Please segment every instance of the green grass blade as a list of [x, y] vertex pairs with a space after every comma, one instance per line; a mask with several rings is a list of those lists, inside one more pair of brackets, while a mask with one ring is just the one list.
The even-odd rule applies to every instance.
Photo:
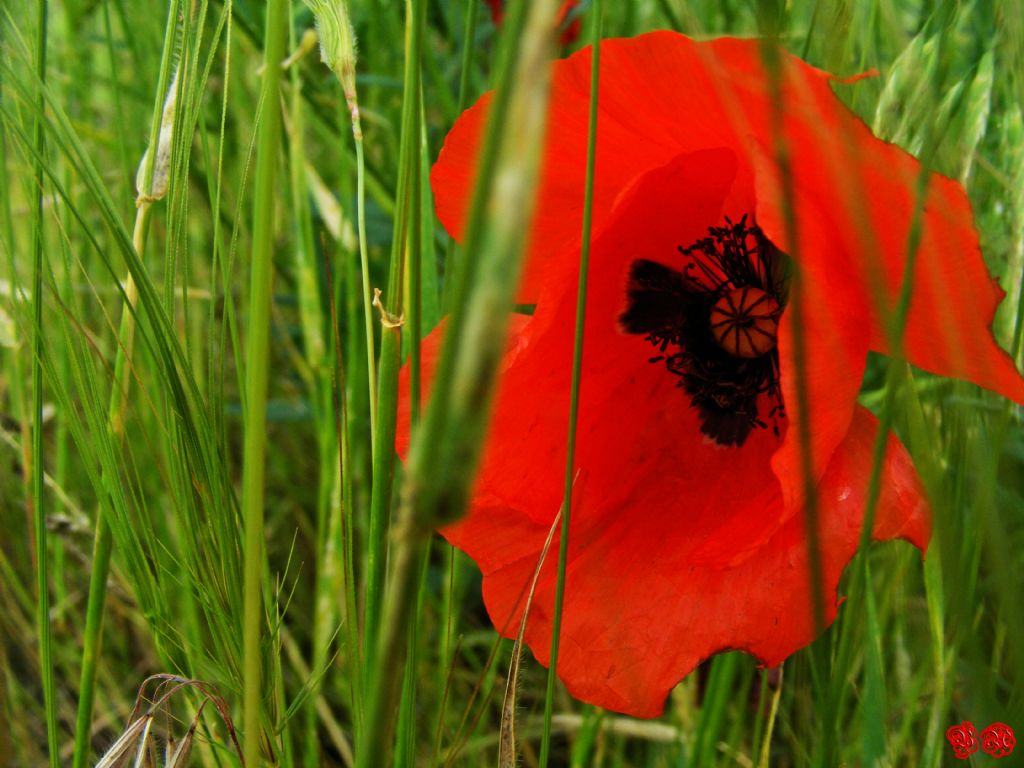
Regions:
[[[373, 447], [373, 461], [370, 514], [367, 547], [366, 599], [364, 643], [369, 668], [374, 669], [382, 616], [388, 554], [387, 537], [392, 515], [392, 496], [396, 458], [394, 450], [398, 400], [398, 373], [401, 366], [402, 329], [406, 322], [402, 309], [406, 306], [403, 287], [407, 260], [419, 260], [411, 256], [413, 247], [418, 244], [418, 195], [419, 99], [421, 95], [420, 72], [425, 5], [421, 0], [407, 0], [402, 116], [395, 217], [393, 223], [387, 295], [376, 296], [382, 330], [377, 405], [377, 440]], [[367, 676], [365, 683], [374, 688], [388, 683]], [[401, 668], [389, 665], [387, 675], [401, 677]]]
[[[75, 731], [74, 754], [74, 768], [85, 768], [91, 755], [89, 749], [96, 679], [101, 648], [107, 584], [113, 540], [109, 519], [101, 504], [96, 513], [92, 563], [90, 575]], [[110, 437], [119, 447], [124, 435], [124, 424], [131, 383], [129, 372], [134, 349], [137, 292], [133, 278], [129, 275], [125, 282], [125, 301], [122, 310], [108, 418]], [[171, 62], [177, 26], [177, 6], [173, 2], [168, 13], [161, 73], [157, 89], [148, 147], [156, 148], [160, 145], [165, 101], [171, 69]], [[133, 235], [133, 249], [143, 261], [151, 206], [155, 200], [144, 200], [138, 207]], [[140, 165], [140, 199], [151, 190], [158, 152], [149, 150]], [[161, 170], [166, 177], [166, 167]]]
[[256, 170], [249, 308], [247, 315], [245, 433], [243, 461], [242, 510], [244, 521], [244, 550], [243, 679], [244, 687], [243, 728], [245, 761], [248, 766], [259, 766], [263, 751], [264, 702], [269, 698], [265, 693], [264, 656], [261, 642], [266, 624], [263, 605], [264, 537], [264, 488], [269, 337], [276, 171], [281, 140], [281, 115], [279, 92], [287, 29], [287, 0], [269, 0], [267, 7], [264, 49], [264, 63]]
[[[466, 252], [479, 255], [462, 263], [458, 273], [448, 333], [435, 377], [430, 404], [412, 443], [399, 513], [403, 528], [395, 545], [394, 572], [386, 603], [387, 612], [370, 679], [378, 681], [372, 689], [366, 740], [360, 751], [359, 768], [377, 764], [389, 751], [389, 737], [408, 628], [415, 605], [418, 570], [431, 527], [459, 513], [465, 508], [472, 472], [478, 460], [505, 329], [521, 262], [523, 234], [531, 206], [547, 92], [552, 2], [533, 3], [526, 34], [526, 10], [520, 2], [514, 5], [504, 27], [502, 63], [482, 150], [466, 236]], [[502, 210], [502, 217], [486, 218], [486, 210]], [[470, 397], [455, 397], [455, 393], [468, 393]], [[501, 176], [503, 184], [491, 186]]]
[[[43, 692], [49, 762], [52, 768], [59, 767], [56, 693], [53, 668], [48, 569], [49, 555], [44, 494], [43, 407], [42, 357], [43, 353], [43, 277], [44, 263], [43, 219], [44, 175], [42, 169], [45, 147], [43, 120], [44, 97], [40, 91], [38, 98], [40, 107], [33, 119], [33, 144], [35, 151], [35, 197], [32, 213], [32, 297], [33, 317], [31, 377], [32, 423], [31, 474], [37, 587], [36, 627], [38, 636], [39, 660]], [[45, 84], [48, 22], [48, 0], [38, 0], [35, 33], [35, 70], [40, 84]]]
[[576, 474], [575, 454], [584, 344], [587, 286], [591, 240], [594, 179], [597, 137], [600, 70], [600, 45], [603, 21], [603, 0], [595, 0], [592, 10], [591, 29], [592, 52], [589, 103], [587, 156], [575, 325], [568, 423], [568, 434], [558, 560], [549, 667], [545, 692], [544, 721], [539, 762], [541, 768], [546, 768], [550, 753], [551, 723], [560, 639], [561, 623], [566, 587], [566, 575], [574, 479]]

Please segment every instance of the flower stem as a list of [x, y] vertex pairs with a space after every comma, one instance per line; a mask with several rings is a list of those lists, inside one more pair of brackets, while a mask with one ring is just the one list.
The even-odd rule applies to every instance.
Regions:
[[244, 522], [243, 703], [243, 728], [245, 765], [257, 768], [260, 755], [262, 708], [262, 671], [261, 636], [264, 622], [262, 600], [262, 576], [264, 561], [264, 486], [270, 311], [276, 166], [281, 132], [281, 108], [278, 94], [288, 26], [286, 14], [287, 0], [269, 0], [266, 13], [264, 48], [264, 72], [261, 90], [256, 169], [252, 256], [246, 351], [246, 388], [242, 494], [242, 513]]
[[594, 177], [596, 154], [600, 64], [600, 45], [603, 16], [602, 0], [595, 0], [592, 9], [592, 47], [587, 158], [575, 328], [571, 381], [568, 435], [556, 586], [549, 666], [545, 695], [544, 722], [539, 761], [540, 768], [546, 768], [550, 750], [551, 725], [562, 614], [564, 601], [571, 514], [576, 442], [586, 313], [587, 286], [591, 241]]

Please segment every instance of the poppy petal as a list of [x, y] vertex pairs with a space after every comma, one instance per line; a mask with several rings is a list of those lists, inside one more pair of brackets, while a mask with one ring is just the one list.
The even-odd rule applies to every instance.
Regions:
[[[660, 166], [678, 154], [712, 146], [731, 146], [739, 161], [737, 190], [748, 189], [751, 196], [726, 209], [736, 217], [755, 209], [759, 226], [785, 251], [789, 245], [782, 225], [784, 200], [774, 159], [775, 137], [771, 129], [775, 100], [758, 41], [725, 38], [698, 43], [675, 33], [660, 31], [629, 39], [603, 42], [594, 222], [598, 231], [611, 211], [619, 191], [647, 169]], [[887, 350], [884, 311], [892, 312], [904, 269], [920, 163], [901, 149], [875, 138], [831, 91], [832, 76], [784, 53], [781, 58], [782, 134], [790, 151], [792, 180], [800, 202], [800, 218], [822, 219], [825, 240], [808, 239], [792, 249], [802, 261], [821, 259], [835, 278], [833, 300], [863, 308], [871, 349]], [[1008, 356], [995, 343], [988, 329], [1002, 294], [990, 278], [981, 257], [966, 195], [958, 183], [931, 173], [922, 222], [920, 249], [914, 275], [914, 293], [905, 335], [907, 359], [926, 370], [969, 380], [1024, 403], [1024, 382]], [[535, 302], [546, 271], [568, 271], [580, 229], [588, 112], [590, 48], [556, 63], [542, 177], [520, 300]], [[487, 95], [455, 124], [432, 175], [440, 219], [450, 231], [461, 237], [480, 132], [489, 99]], [[873, 285], [885, 286], [876, 297]]]
[[[985, 270], [966, 195], [958, 183], [930, 173], [920, 217], [914, 212], [922, 165], [907, 153], [876, 138], [834, 95], [831, 76], [783, 52], [775, 89], [758, 41], [726, 39], [697, 43], [670, 31], [602, 43], [593, 240], [567, 593], [560, 675], [578, 698], [643, 717], [657, 715], [667, 690], [700, 660], [721, 649], [741, 648], [772, 665], [813, 639], [802, 506], [804, 484], [799, 425], [809, 426], [811, 467], [818, 503], [824, 588], [832, 593], [859, 540], [877, 423], [856, 401], [869, 349], [888, 351], [886, 325], [894, 311], [916, 220], [921, 232], [904, 343], [907, 360], [929, 371], [966, 379], [1024, 403], [1024, 380], [988, 330], [1001, 294]], [[530, 233], [521, 301], [538, 304], [534, 316], [520, 322], [502, 373], [491, 432], [469, 516], [443, 533], [481, 565], [487, 608], [500, 632], [514, 634], [524, 593], [561, 500], [584, 180], [591, 51], [587, 49], [556, 65], [537, 210]], [[701, 436], [698, 416], [666, 367], [645, 362], [651, 351], [641, 331], [661, 319], [672, 281], [652, 278], [641, 287], [652, 307], [624, 307], [628, 276], [679, 268], [674, 250], [702, 236], [706, 227], [746, 215], [794, 262], [798, 274], [778, 329], [780, 381], [789, 422], [781, 445], [768, 430], [754, 430], [740, 448], [727, 449]], [[439, 216], [450, 232], [461, 237], [488, 95], [453, 128], [432, 175]], [[918, 479], [902, 446], [890, 436], [874, 537], [903, 537], [924, 548], [931, 528]], [[539, 659], [548, 658], [555, 565], [549, 561], [542, 571], [526, 637]], [[788, 175], [783, 182], [773, 127], [780, 106]], [[794, 238], [790, 237], [787, 205], [795, 214]]]
[[[627, 515], [610, 515], [598, 529], [576, 529], [588, 503], [588, 478], [582, 478], [581, 511], [575, 510], [567, 573], [567, 598], [563, 615], [559, 675], [576, 698], [642, 718], [660, 715], [667, 692], [702, 660], [724, 649], [746, 650], [770, 667], [813, 640], [806, 544], [802, 518], [796, 515], [759, 546], [731, 559], [694, 557], [694, 542], [709, 514], [733, 508], [739, 514], [761, 515], [765, 506], [782, 507], [781, 495], [767, 492], [749, 497], [748, 506], [716, 508], [708, 498], [694, 505], [655, 504]], [[507, 636], [514, 636], [522, 609], [524, 589], [532, 577], [552, 517], [542, 521], [500, 503], [476, 507], [468, 520], [445, 534], [480, 563], [484, 573], [484, 598], [494, 625]], [[872, 415], [858, 406], [848, 434], [822, 477], [820, 530], [824, 594], [834, 594], [841, 572], [858, 546], [877, 423]], [[874, 530], [875, 539], [904, 538], [923, 549], [930, 533], [927, 507], [909, 457], [895, 437], [890, 439], [883, 471], [883, 491]], [[548, 661], [556, 572], [552, 557], [543, 567], [528, 622], [526, 640], [542, 664]], [[838, 601], [828, 601], [826, 619], [833, 621]], [[737, 553], [747, 542], [732, 536]], [[714, 536], [724, 546], [727, 535]]]
[[[661, 366], [648, 363], [652, 348], [640, 337], [623, 334], [617, 325], [625, 299], [625, 278], [632, 260], [645, 257], [671, 263], [680, 259], [676, 249], [704, 233], [709, 222], [717, 221], [734, 182], [735, 159], [728, 149], [713, 149], [681, 156], [662, 167], [648, 172], [626, 191], [609, 228], [595, 243], [591, 260], [617, 279], [592, 281], [588, 294], [588, 309], [580, 415], [579, 463], [595, 473], [600, 464], [605, 481], [613, 486], [601, 508], [623, 502], [624, 489], [634, 483], [632, 464], [618, 449], [635, 440], [644, 454], [642, 433], [664, 427], [665, 459], [686, 440], [703, 442], [695, 415], [673, 377]], [[551, 518], [562, 497], [576, 294], [575, 280], [547, 280], [534, 316], [519, 322], [515, 338], [509, 342], [515, 352], [505, 357], [490, 433], [501, 438], [489, 440], [477, 484], [477, 493], [515, 500], [518, 508]], [[407, 369], [402, 372], [397, 449], [403, 454], [408, 444]], [[438, 329], [425, 340], [422, 352], [426, 389], [442, 331]], [[716, 447], [705, 446], [724, 469], [732, 459]], [[653, 466], [637, 472], [658, 471], [654, 454], [637, 459]], [[764, 441], [765, 451], [775, 450], [773, 438]], [[626, 409], [617, 417], [608, 417], [609, 409]], [[760, 461], [769, 477], [766, 452]]]
[[[588, 565], [616, 541], [637, 544], [618, 559], [632, 558], [632, 572], [649, 570], [651, 546], [633, 541], [634, 530], [673, 544], [665, 557], [668, 570], [716, 580], [721, 572], [753, 573], [763, 550], [777, 542], [784, 531], [798, 531], [800, 517], [785, 507], [783, 492], [769, 461], [779, 444], [767, 430], [756, 430], [741, 450], [724, 449], [701, 436], [697, 416], [664, 368], [645, 362], [650, 351], [641, 338], [622, 334], [614, 323], [623, 308], [625, 277], [633, 260], [648, 259], [677, 267], [675, 248], [700, 236], [742, 192], [734, 177], [738, 164], [729, 149], [688, 154], [643, 175], [625, 190], [594, 244], [578, 441], [579, 465], [568, 570], [587, 593], [629, 578], [615, 570], [598, 580]], [[561, 500], [575, 281], [557, 270], [546, 272], [535, 316], [522, 323], [513, 359], [506, 359], [491, 430], [497, 438], [489, 441], [469, 517], [443, 531], [452, 543], [470, 553], [485, 574], [485, 596], [494, 624], [507, 635], [515, 632], [520, 601]], [[661, 611], [651, 609], [650, 616], [601, 614], [585, 596], [581, 604], [574, 591], [571, 609], [580, 621], [640, 626], [642, 634], [628, 641], [619, 636], [597, 650], [573, 635], [573, 647], [611, 665], [624, 658], [632, 670], [623, 678], [612, 671], [600, 685], [572, 671], [572, 652], [562, 672], [574, 693], [584, 699], [635, 714], [656, 715], [665, 692], [699, 659], [725, 647], [752, 647], [762, 641], [752, 625], [738, 635], [725, 632], [688, 648], [680, 667], [642, 661], [657, 658], [663, 641], [651, 624]], [[860, 374], [827, 378], [836, 367], [826, 324], [824, 341], [812, 349], [824, 382], [816, 392], [855, 382], [851, 391], [836, 399], [838, 443], [849, 425]], [[549, 640], [553, 577], [550, 565], [543, 574], [528, 639], [541, 659]], [[791, 652], [810, 640], [806, 611], [783, 646]], [[866, 339], [854, 344], [845, 339], [841, 346], [864, 365]], [[805, 609], [810, 605], [806, 586], [788, 598]], [[820, 486], [822, 517], [830, 513], [830, 489]], [[826, 563], [837, 574], [851, 554], [845, 551], [839, 564]], [[809, 293], [810, 301], [827, 304], [827, 296]], [[649, 579], [663, 579], [661, 561]], [[861, 323], [842, 322], [840, 328], [861, 328]], [[895, 530], [907, 521], [896, 514]], [[678, 614], [693, 617], [692, 607]], [[758, 651], [770, 659], [770, 647]], [[784, 327], [779, 344], [787, 345]], [[895, 518], [882, 514], [880, 524]]]
[[[591, 259], [619, 279], [592, 281], [589, 291], [577, 443], [577, 463], [587, 477], [585, 496], [592, 497], [587, 514], [597, 529], [624, 510], [672, 500], [683, 490], [691, 496], [714, 498], [727, 510], [735, 497], [749, 498], [751, 487], [776, 484], [767, 462], [778, 441], [763, 429], [740, 451], [727, 451], [701, 435], [697, 413], [664, 365], [648, 363], [652, 349], [641, 337], [623, 333], [617, 324], [625, 302], [625, 277], [633, 259], [646, 258], [672, 263], [681, 259], [675, 248], [705, 232], [707, 221], [715, 221], [731, 184], [735, 166], [727, 150], [710, 150], [683, 156], [645, 175], [626, 193], [606, 231], [595, 241]], [[497, 505], [508, 504], [539, 520], [551, 520], [562, 499], [576, 294], [575, 282], [555, 281], [546, 284], [531, 322], [525, 348], [503, 374], [491, 430], [499, 438], [488, 443], [477, 491]], [[747, 466], [758, 478], [742, 489], [733, 482], [733, 476]], [[748, 529], [760, 526], [762, 520], [749, 521]], [[770, 518], [762, 523], [771, 528], [777, 522]]]
[[[701, 235], [730, 195], [735, 165], [728, 150], [710, 150], [683, 156], [641, 177], [623, 196], [604, 232], [595, 240], [591, 262], [619, 279], [593, 281], [589, 294], [577, 450], [578, 476], [574, 501], [569, 573], [585, 568], [588, 589], [610, 588], [626, 576], [613, 571], [594, 583], [588, 562], [618, 537], [631, 542], [634, 529], [674, 542], [665, 565], [671, 571], [729, 568], [745, 561], [775, 536], [786, 519], [779, 486], [768, 460], [779, 444], [769, 430], [754, 430], [741, 450], [724, 448], [701, 435], [698, 415], [665, 367], [647, 362], [651, 347], [640, 337], [623, 334], [616, 323], [623, 307], [625, 276], [633, 259], [646, 258], [672, 264], [680, 258], [674, 248]], [[495, 626], [509, 635], [515, 631], [517, 601], [537, 563], [537, 554], [561, 503], [575, 294], [571, 280], [545, 283], [535, 315], [529, 322], [515, 358], [503, 371], [491, 430], [498, 438], [489, 441], [469, 517], [443, 531], [452, 543], [468, 552], [486, 574], [485, 597]], [[635, 700], [649, 683], [647, 670], [637, 670], [633, 680], [613, 684], [633, 687], [613, 701], [605, 694], [589, 699], [624, 711], [653, 715], [652, 704]], [[663, 579], [661, 562], [653, 569], [646, 543], [632, 551], [633, 569], [655, 582]], [[535, 607], [540, 627], [551, 612], [552, 565], [544, 573]], [[632, 639], [623, 656], [638, 665], [645, 641], [661, 647], [662, 639], [646, 635]], [[612, 617], [597, 612], [594, 620], [615, 620], [628, 628], [634, 614]], [[580, 605], [573, 594], [574, 616], [583, 617], [591, 607], [587, 597]], [[528, 637], [537, 655], [546, 639], [534, 629]], [[600, 662], [619, 654], [613, 645], [601, 651]], [[496, 601], [488, 596], [495, 584], [504, 584]], [[574, 673], [565, 677], [574, 686]]]
[[[411, 443], [412, 421], [412, 401], [410, 395], [411, 366], [405, 364], [399, 372], [399, 393], [397, 413], [395, 447], [398, 454], [404, 458], [407, 454]], [[424, 406], [441, 354], [448, 319], [446, 316], [420, 343], [421, 380], [425, 383], [421, 393], [424, 400], [420, 405]], [[523, 314], [510, 314], [507, 332], [506, 351], [502, 359], [500, 373], [507, 369], [515, 360], [526, 344], [531, 317]]]
[[[790, 243], [785, 230], [785, 197], [775, 155], [774, 135], [767, 129], [772, 119], [772, 95], [759, 52], [745, 41], [721, 40], [713, 42], [719, 60], [727, 60], [751, 73], [742, 96], [749, 122], [749, 158], [755, 169], [758, 224], [776, 244], [799, 259], [803, 268], [813, 268], [812, 261], [821, 261], [815, 281], [828, 274], [832, 303], [846, 302], [863, 315], [871, 349], [888, 353], [887, 317], [894, 313], [905, 271], [922, 165], [911, 154], [880, 139], [832, 93], [830, 76], [793, 57], [785, 56], [782, 76], [783, 134], [787, 147], [800, 242]], [[1003, 294], [988, 272], [983, 260], [967, 194], [958, 182], [930, 172], [920, 223], [920, 241], [914, 269], [912, 298], [904, 338], [906, 358], [919, 367], [941, 375], [968, 380], [1018, 402], [1024, 402], [1024, 381], [1010, 358], [994, 341], [990, 328]]]
[[[782, 445], [771, 461], [781, 483], [788, 509], [799, 510], [804, 500], [804, 476], [800, 424], [808, 422], [811, 480], [816, 481], [828, 466], [834, 450], [847, 432], [866, 366], [870, 332], [863, 321], [866, 309], [858, 294], [845, 291], [840, 277], [825, 260], [807, 259], [800, 264], [801, 279], [792, 285], [789, 307], [782, 317], [779, 333], [780, 378], [789, 425]], [[802, 217], [799, 225], [808, 238], [826, 239], [821, 232], [828, 220]], [[802, 325], [795, 327], [795, 302], [800, 302]], [[797, 334], [802, 335], [803, 361], [797, 359]], [[802, 410], [799, 385], [803, 381], [806, 413]]]
[[[599, 116], [593, 210], [594, 232], [600, 231], [622, 191], [644, 172], [662, 166], [682, 154], [711, 147], [740, 145], [715, 122], [714, 94], [707, 89], [703, 66], [687, 38], [672, 34], [671, 40], [686, 42], [669, 63], [643, 54], [637, 63], [633, 57], [644, 49], [627, 40], [606, 41], [602, 46], [601, 111]], [[553, 273], [564, 275], [573, 270], [582, 226], [583, 191], [585, 180], [591, 52], [590, 46], [555, 64], [541, 176], [519, 299], [523, 303], [536, 303], [543, 282]], [[444, 227], [459, 241], [463, 237], [479, 150], [491, 97], [489, 92], [459, 118], [448, 135], [431, 175], [437, 214]], [[754, 209], [749, 171], [741, 166], [737, 171], [740, 181], [736, 188], [748, 194], [727, 209], [737, 217]], [[650, 72], [668, 63], [678, 79], [670, 87], [659, 90], [647, 82], [653, 78], [663, 87], [668, 79]], [[702, 110], [711, 110], [708, 121], [691, 119]]]

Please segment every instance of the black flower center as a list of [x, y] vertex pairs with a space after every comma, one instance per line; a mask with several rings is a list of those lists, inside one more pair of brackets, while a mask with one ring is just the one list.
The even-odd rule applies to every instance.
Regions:
[[[709, 236], [679, 250], [684, 262], [681, 272], [648, 259], [637, 259], [631, 266], [627, 291], [628, 305], [618, 320], [626, 333], [641, 334], [660, 351], [650, 362], [663, 362], [669, 372], [679, 377], [678, 385], [683, 388], [701, 418], [701, 431], [723, 446], [742, 446], [753, 428], [767, 428], [770, 419], [776, 437], [780, 435], [779, 422], [784, 416], [777, 346], [777, 328], [785, 301], [784, 256], [745, 215], [737, 224], [726, 218], [726, 226], [709, 228]], [[769, 410], [765, 419], [760, 416], [762, 407]]]

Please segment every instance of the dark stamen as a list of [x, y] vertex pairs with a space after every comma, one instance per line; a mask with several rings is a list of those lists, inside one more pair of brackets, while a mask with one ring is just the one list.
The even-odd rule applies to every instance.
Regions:
[[708, 228], [709, 235], [678, 251], [686, 261], [680, 271], [648, 259], [637, 259], [631, 266], [627, 288], [627, 307], [618, 320], [626, 333], [642, 335], [660, 351], [649, 362], [664, 363], [669, 372], [679, 377], [679, 383], [701, 418], [701, 430], [723, 446], [742, 446], [753, 428], [767, 429], [768, 423], [759, 416], [759, 402], [764, 396], [770, 403], [767, 417], [777, 437], [781, 434], [779, 421], [786, 417], [780, 388], [776, 332], [785, 301], [784, 257], [755, 225], [748, 226], [746, 215], [736, 224], [726, 218], [726, 226]]

